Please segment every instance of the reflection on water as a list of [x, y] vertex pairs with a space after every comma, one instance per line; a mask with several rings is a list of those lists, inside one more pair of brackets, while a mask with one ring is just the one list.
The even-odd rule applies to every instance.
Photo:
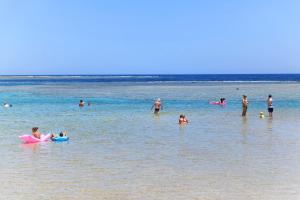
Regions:
[[[299, 199], [300, 193], [300, 134], [300, 104], [299, 85], [277, 84], [269, 84], [267, 88], [263, 84], [219, 85], [202, 86], [198, 85], [136, 85], [116, 86], [94, 85], [81, 85], [18, 86], [7, 88], [0, 95], [0, 99], [6, 98], [15, 106], [10, 109], [0, 109], [0, 150], [1, 154], [0, 175], [2, 182], [0, 189], [1, 199], [73, 199], [206, 199], [210, 200], [219, 199], [247, 200], [252, 199], [280, 200], [285, 199]], [[56, 143], [52, 142], [32, 144], [21, 144], [17, 136], [30, 133], [32, 126], [37, 126], [46, 133], [67, 130], [70, 137], [69, 142]], [[277, 108], [273, 119], [260, 119], [257, 114], [266, 107], [265, 94], [273, 93]], [[157, 116], [148, 110], [153, 102], [153, 97], [162, 97], [166, 108]], [[240, 96], [246, 91], [251, 102], [247, 117], [241, 118]], [[208, 101], [225, 96], [228, 100], [228, 105], [224, 107], [209, 105]], [[183, 127], [178, 124], [178, 115], [184, 112], [191, 122]], [[94, 103], [90, 107], [78, 108], [78, 102], [81, 96]]]
[[272, 132], [272, 126], [273, 118], [268, 118], [267, 121], [267, 129], [271, 134]]
[[39, 150], [41, 144], [39, 143], [34, 143], [30, 144], [21, 144], [20, 147], [25, 150], [32, 150], [33, 152], [37, 150]]

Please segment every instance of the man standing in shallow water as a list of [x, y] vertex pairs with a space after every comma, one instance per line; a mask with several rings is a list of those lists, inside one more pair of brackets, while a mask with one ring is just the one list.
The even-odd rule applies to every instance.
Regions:
[[158, 98], [154, 103], [151, 109], [151, 111], [154, 107], [154, 114], [158, 114], [160, 110], [162, 110], [163, 109], [160, 98]]
[[272, 95], [269, 95], [268, 98], [267, 102], [268, 108], [269, 117], [272, 118], [273, 116], [273, 104]]
[[246, 116], [248, 106], [248, 102], [247, 97], [246, 95], [243, 95], [242, 101], [242, 105], [243, 111], [242, 112], [242, 116]]

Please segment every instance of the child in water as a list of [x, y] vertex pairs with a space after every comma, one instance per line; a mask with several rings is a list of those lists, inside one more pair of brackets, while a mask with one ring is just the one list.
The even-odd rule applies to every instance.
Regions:
[[60, 137], [64, 137], [67, 136], [67, 132], [65, 131], [63, 131], [59, 133], [57, 137], [55, 134], [53, 134], [51, 135], [51, 139], [54, 138]]
[[264, 117], [265, 119], [264, 113], [262, 112], [260, 112], [259, 117], [263, 119]]
[[33, 127], [32, 130], [32, 136], [34, 136], [36, 138], [40, 139], [41, 135], [41, 133], [37, 130], [40, 128], [37, 127]]
[[188, 122], [188, 120], [185, 115], [181, 114], [179, 118], [179, 124], [187, 124]]

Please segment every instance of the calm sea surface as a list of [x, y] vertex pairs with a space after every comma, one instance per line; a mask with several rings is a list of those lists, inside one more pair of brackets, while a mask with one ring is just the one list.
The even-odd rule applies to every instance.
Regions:
[[[0, 190], [0, 199], [16, 200], [59, 199], [87, 199], [158, 200], [162, 199], [245, 200], [259, 199], [268, 200], [300, 200], [300, 75], [210, 75], [168, 76], [152, 75], [150, 76], [98, 76], [0, 77], [0, 102], [8, 102], [13, 104], [13, 108], [0, 107], [0, 179], [2, 183]], [[59, 143], [51, 142], [27, 145], [21, 144], [18, 135], [30, 134], [32, 126], [38, 126], [43, 133], [56, 132], [68, 130], [70, 138], [69, 142]], [[272, 93], [274, 102], [274, 118], [259, 119], [258, 115], [262, 110], [267, 116], [266, 99]], [[159, 97], [163, 100], [164, 109], [159, 116], [153, 115], [150, 109], [154, 100]], [[249, 111], [247, 118], [241, 118], [241, 96], [244, 94], [248, 95]], [[216, 101], [221, 97], [226, 97], [229, 104], [225, 107], [209, 105], [208, 101]], [[191, 122], [187, 126], [181, 127], [177, 124], [178, 118], [183, 112]], [[93, 104], [79, 109], [78, 103], [81, 98]]]

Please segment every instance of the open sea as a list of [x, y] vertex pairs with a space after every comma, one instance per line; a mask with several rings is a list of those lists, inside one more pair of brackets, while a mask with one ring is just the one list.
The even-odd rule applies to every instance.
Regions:
[[[10, 108], [0, 107], [0, 179], [2, 183], [0, 190], [0, 200], [33, 200], [48, 199], [77, 200], [81, 199], [144, 200], [259, 200], [300, 200], [300, 74], [246, 75], [235, 75], [134, 75], [64, 76], [0, 76], [0, 103], [8, 102], [14, 106]], [[57, 133], [63, 130], [68, 131], [70, 138], [69, 142], [56, 143], [50, 142], [31, 144], [22, 144], [18, 136], [31, 133], [31, 128], [37, 125], [42, 133]], [[249, 105], [247, 117], [241, 118], [241, 97], [244, 93], [248, 96]], [[154, 115], [150, 109], [156, 98], [161, 98], [164, 108], [159, 115]], [[269, 94], [273, 94], [274, 114], [273, 120], [268, 118], [266, 101]], [[191, 123], [185, 126], [179, 126], [177, 122], [180, 114], [185, 114]], [[208, 101], [217, 101], [222, 97], [227, 98], [227, 105], [223, 107], [209, 104]], [[79, 109], [78, 104], [80, 99], [92, 104]], [[265, 112], [266, 119], [259, 119], [259, 112]]]

